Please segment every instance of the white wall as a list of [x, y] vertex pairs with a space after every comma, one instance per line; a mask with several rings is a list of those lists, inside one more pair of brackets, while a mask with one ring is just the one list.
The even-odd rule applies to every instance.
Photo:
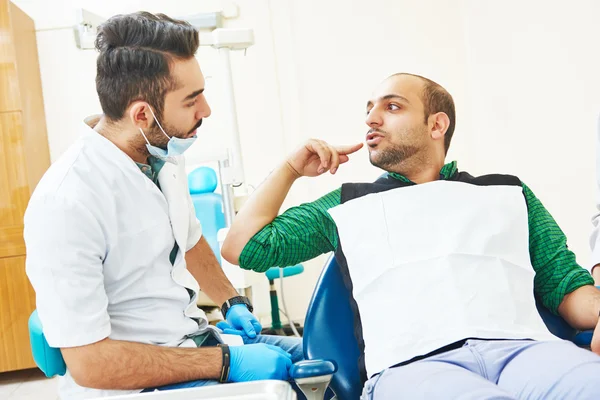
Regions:
[[[563, 227], [581, 262], [588, 262], [587, 238], [594, 197], [594, 138], [596, 115], [600, 109], [597, 42], [599, 28], [592, 18], [599, 13], [600, 4], [593, 0], [566, 3], [475, 0], [421, 1], [397, 0], [347, 1], [239, 0], [241, 16], [227, 25], [254, 28], [256, 43], [245, 56], [234, 54], [232, 61], [246, 176], [250, 185], [257, 186], [283, 157], [308, 137], [319, 137], [334, 143], [362, 141], [367, 128], [363, 121], [366, 100], [376, 85], [389, 74], [402, 71], [421, 74], [439, 82], [454, 95], [459, 120], [448, 159], [458, 159], [460, 168], [477, 174], [496, 172], [515, 173], [526, 181]], [[40, 61], [52, 160], [56, 159], [76, 137], [76, 126], [83, 116], [100, 111], [94, 85], [96, 53], [76, 49], [71, 30], [38, 31]], [[76, 6], [107, 16], [144, 9], [180, 17], [219, 8], [219, 2], [149, 1], [17, 0], [18, 4], [35, 19], [38, 29], [72, 25]], [[293, 189], [284, 207], [312, 200], [347, 181], [373, 180], [381, 172], [369, 165], [364, 149], [334, 176], [300, 180]], [[215, 51], [202, 49], [198, 55], [205, 75], [214, 77], [207, 80], [207, 97], [213, 108], [213, 115], [203, 127], [203, 136], [190, 152], [201, 152], [224, 145], [220, 127], [225, 116], [219, 91], [219, 64]], [[286, 280], [286, 298], [293, 317], [302, 319], [325, 257], [305, 263], [306, 273]], [[268, 322], [267, 283], [255, 289], [258, 310]]]
[[600, 53], [596, 51], [600, 30], [597, 19], [600, 14], [600, 2], [593, 0], [566, 2], [536, 0], [520, 1], [465, 0], [463, 20], [467, 58], [466, 65], [471, 106], [463, 115], [471, 126], [474, 163], [472, 170], [478, 174], [497, 172], [516, 174], [528, 185], [556, 219], [567, 235], [571, 249], [577, 254], [579, 262], [586, 266], [589, 261], [588, 237], [591, 229], [590, 218], [594, 211], [595, 189], [595, 135], [600, 105]]

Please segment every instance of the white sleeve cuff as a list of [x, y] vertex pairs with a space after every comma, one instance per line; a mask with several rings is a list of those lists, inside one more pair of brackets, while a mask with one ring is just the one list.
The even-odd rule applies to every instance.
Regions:
[[56, 348], [66, 348], [83, 346], [93, 344], [109, 337], [111, 330], [110, 324], [108, 324], [99, 329], [83, 333], [82, 331], [75, 335], [64, 332], [60, 333], [53, 331], [48, 332], [44, 328], [44, 335], [50, 346]]
[[197, 229], [190, 225], [190, 231], [188, 235], [188, 240], [187, 245], [186, 252], [192, 249], [199, 241], [202, 236], [202, 230], [201, 230], [199, 222], [197, 224]]

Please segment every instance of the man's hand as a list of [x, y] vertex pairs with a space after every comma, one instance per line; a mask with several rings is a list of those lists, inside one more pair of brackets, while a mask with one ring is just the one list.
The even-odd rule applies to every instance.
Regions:
[[229, 309], [226, 316], [227, 322], [223, 321], [217, 323], [217, 327], [227, 334], [237, 334], [242, 336], [246, 335], [250, 338], [255, 338], [262, 330], [262, 326], [253, 314], [249, 311], [245, 305], [241, 304], [236, 304]]
[[289, 380], [289, 368], [292, 366], [291, 355], [283, 350], [275, 346], [264, 344], [250, 344], [252, 345], [236, 346], [229, 347], [231, 356], [229, 382], [240, 382], [275, 379], [276, 380]]
[[301, 148], [287, 160], [288, 167], [299, 177], [303, 176], [312, 177], [320, 175], [329, 170], [333, 175], [337, 172], [339, 165], [349, 161], [348, 155], [357, 151], [363, 147], [363, 143], [345, 146], [333, 146], [323, 141], [315, 139], [311, 139]]

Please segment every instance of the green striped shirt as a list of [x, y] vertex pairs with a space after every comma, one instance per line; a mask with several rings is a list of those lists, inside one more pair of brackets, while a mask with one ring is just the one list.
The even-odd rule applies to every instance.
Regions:
[[[273, 266], [284, 266], [293, 265], [336, 250], [338, 245], [338, 235], [336, 225], [327, 210], [341, 204], [341, 187], [315, 201], [291, 208], [276, 218], [250, 239], [242, 251], [239, 261], [242, 268], [262, 272]], [[574, 253], [568, 249], [566, 237], [551, 215], [528, 187], [522, 183], [524, 196], [528, 207], [529, 243], [530, 260], [535, 272], [534, 285], [535, 292], [545, 306], [555, 314], [564, 296], [582, 286], [595, 283], [589, 272], [577, 264]], [[450, 179], [458, 172], [456, 161], [445, 165], [440, 172], [440, 177], [446, 180]], [[390, 176], [410, 184], [415, 184], [403, 176], [390, 172]]]

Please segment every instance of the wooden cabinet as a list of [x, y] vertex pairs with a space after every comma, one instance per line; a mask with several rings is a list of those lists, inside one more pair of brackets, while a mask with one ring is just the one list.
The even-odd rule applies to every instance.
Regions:
[[23, 215], [32, 191], [50, 163], [34, 23], [23, 11], [7, 0], [0, 0], [0, 372], [36, 367], [31, 356], [27, 323], [29, 316], [35, 307], [35, 295], [25, 273], [25, 247], [23, 239]]

